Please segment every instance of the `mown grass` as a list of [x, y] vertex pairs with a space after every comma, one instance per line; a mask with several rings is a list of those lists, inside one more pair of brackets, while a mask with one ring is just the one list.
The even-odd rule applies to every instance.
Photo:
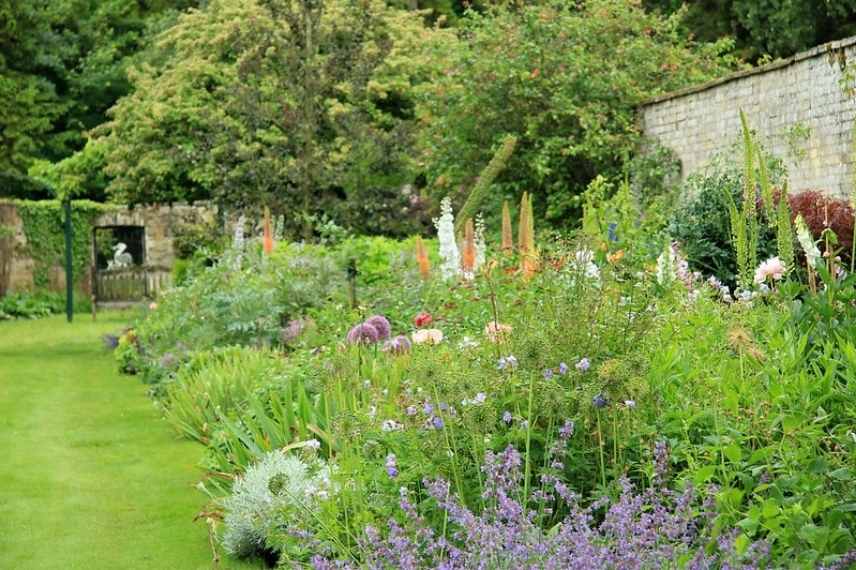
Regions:
[[[120, 376], [109, 353], [102, 346], [99, 335], [119, 329], [128, 317], [115, 313], [100, 316], [97, 324], [81, 314], [71, 326], [60, 317], [0, 324], [0, 538], [0, 568], [31, 569], [200, 569], [213, 567], [206, 526], [192, 519], [205, 503], [204, 497], [194, 489], [202, 446], [178, 439], [158, 414], [145, 394], [145, 388], [135, 378]], [[223, 559], [218, 568], [255, 568]]]

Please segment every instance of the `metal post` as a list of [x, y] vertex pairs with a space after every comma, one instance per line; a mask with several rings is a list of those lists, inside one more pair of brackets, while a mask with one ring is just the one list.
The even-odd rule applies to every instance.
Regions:
[[70, 324], [73, 319], [73, 258], [72, 241], [73, 237], [72, 218], [72, 207], [70, 197], [63, 200], [64, 216], [65, 255], [66, 291], [66, 310], [67, 320]]

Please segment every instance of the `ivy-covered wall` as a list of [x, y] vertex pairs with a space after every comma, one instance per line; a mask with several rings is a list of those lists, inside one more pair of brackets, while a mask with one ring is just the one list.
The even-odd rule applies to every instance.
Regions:
[[[52, 281], [52, 272], [56, 273], [64, 264], [65, 247], [64, 234], [64, 217], [62, 203], [57, 200], [32, 201], [24, 200], [2, 200], [0, 204], [0, 226], [4, 227], [6, 238], [0, 246], [0, 255], [10, 267], [0, 273], [0, 279], [5, 276], [6, 282], [0, 285], [0, 290], [27, 288], [26, 276], [32, 274], [32, 287], [36, 289], [55, 288], [57, 284]], [[73, 267], [76, 285], [82, 289], [89, 289], [89, 270], [92, 253], [92, 231], [96, 220], [104, 213], [114, 211], [119, 207], [83, 200], [72, 201], [73, 253]], [[16, 272], [18, 281], [14, 281]]]

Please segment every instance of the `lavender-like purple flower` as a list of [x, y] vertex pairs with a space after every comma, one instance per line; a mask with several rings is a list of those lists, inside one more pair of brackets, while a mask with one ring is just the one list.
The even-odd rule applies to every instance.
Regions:
[[502, 357], [498, 360], [497, 369], [501, 370], [505, 370], [507, 369], [512, 371], [516, 369], [518, 365], [518, 361], [515, 356], [511, 355], [506, 357]]
[[550, 380], [554, 377], [554, 372], [552, 368], [548, 368], [544, 370], [543, 375], [544, 379], [549, 381]]
[[508, 425], [512, 424], [513, 418], [512, 413], [509, 411], [504, 411], [502, 415], [502, 421]]
[[569, 372], [569, 368], [567, 364], [564, 362], [560, 362], [558, 369], [560, 375], [564, 376], [565, 375]]
[[370, 325], [376, 329], [378, 333], [378, 340], [384, 340], [390, 337], [391, 330], [391, 326], [387, 318], [381, 315], [374, 315], [365, 320], [364, 323]]
[[[770, 545], [757, 541], [739, 552], [736, 546], [737, 531], [723, 528], [719, 540], [713, 540], [711, 513], [695, 511], [695, 493], [691, 488], [679, 495], [664, 488], [649, 488], [637, 494], [627, 478], [620, 479], [621, 495], [613, 501], [606, 497], [584, 507], [573, 492], [554, 476], [544, 474], [542, 488], [533, 490], [533, 494], [520, 500], [523, 462], [520, 453], [511, 447], [500, 453], [487, 452], [484, 461], [484, 508], [477, 514], [462, 504], [446, 480], [423, 480], [424, 489], [442, 510], [449, 525], [448, 532], [438, 533], [412, 504], [405, 489], [400, 490], [400, 507], [404, 516], [404, 525], [391, 518], [385, 537], [374, 527], [365, 528], [365, 536], [357, 546], [359, 563], [348, 560], [335, 561], [322, 554], [313, 557], [312, 564], [316, 570], [379, 568], [465, 570], [476, 568], [536, 568], [548, 570], [617, 568], [624, 569], [663, 568], [666, 561], [687, 560], [687, 567], [695, 570], [721, 568], [746, 570], [767, 567]], [[526, 507], [531, 501], [551, 508], [564, 502], [567, 516], [549, 531], [541, 528], [534, 513]], [[706, 499], [716, 493], [709, 490]]]
[[408, 406], [405, 410], [406, 415], [408, 416], [412, 416], [416, 415], [417, 411], [417, 410], [416, 406]]
[[439, 429], [437, 430], [443, 429], [444, 425], [445, 425], [443, 419], [439, 416], [433, 416], [431, 419], [431, 423], [435, 429]]
[[602, 394], [598, 394], [592, 398], [592, 404], [593, 406], [599, 409], [605, 408], [608, 404], [608, 399]]
[[575, 423], [571, 420], [566, 420], [563, 425], [563, 426], [559, 428], [559, 438], [565, 441], [569, 439], [573, 435], [575, 428]]
[[588, 371], [590, 367], [590, 361], [586, 356], [577, 362], [575, 366], [579, 372], [584, 373]]
[[391, 478], [396, 478], [399, 472], [398, 472], [396, 456], [391, 453], [387, 455], [385, 464], [387, 475]]
[[373, 344], [378, 342], [379, 338], [379, 333], [375, 327], [367, 323], [363, 323], [353, 327], [348, 333], [347, 340], [350, 344]]
[[434, 410], [434, 408], [432, 404], [428, 402], [425, 402], [423, 406], [423, 412], [427, 415], [432, 415]]

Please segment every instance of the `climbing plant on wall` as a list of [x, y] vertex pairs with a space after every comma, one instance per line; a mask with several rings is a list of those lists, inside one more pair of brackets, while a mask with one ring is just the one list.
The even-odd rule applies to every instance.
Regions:
[[[23, 200], [13, 200], [9, 202], [15, 206], [22, 223], [27, 242], [25, 253], [34, 260], [33, 276], [34, 286], [38, 289], [48, 287], [50, 267], [63, 264], [65, 246], [63, 227], [63, 215], [62, 202], [58, 200], [31, 201]], [[115, 207], [86, 200], [77, 200], [72, 202], [73, 252], [73, 271], [77, 281], [87, 273], [92, 254], [92, 235], [93, 225], [97, 217]]]

